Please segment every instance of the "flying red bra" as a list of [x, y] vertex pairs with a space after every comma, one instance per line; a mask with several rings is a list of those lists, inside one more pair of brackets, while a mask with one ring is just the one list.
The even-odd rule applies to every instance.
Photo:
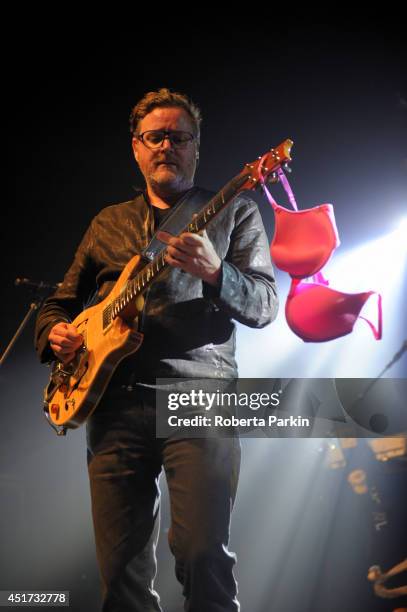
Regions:
[[[291, 275], [292, 280], [286, 302], [285, 313], [287, 322], [291, 330], [306, 342], [324, 342], [344, 336], [352, 332], [355, 323], [358, 318], [365, 320], [370, 327], [377, 341], [382, 338], [382, 312], [381, 295], [374, 291], [349, 294], [329, 288], [329, 281], [322, 275], [321, 270], [329, 260], [340, 242], [335, 220], [333, 206], [329, 204], [323, 204], [310, 209], [298, 210], [294, 195], [283, 170], [279, 169], [277, 173], [294, 210], [290, 210], [277, 204], [263, 180], [262, 184], [267, 197], [274, 210], [275, 220], [275, 232], [270, 248], [272, 258], [276, 266]], [[377, 329], [371, 321], [360, 315], [361, 310], [366, 302], [373, 294], [378, 296], [378, 324]], [[301, 280], [311, 277], [313, 282]]]

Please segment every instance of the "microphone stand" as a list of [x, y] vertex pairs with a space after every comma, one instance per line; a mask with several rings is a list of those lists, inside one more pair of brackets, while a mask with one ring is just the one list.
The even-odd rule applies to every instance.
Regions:
[[60, 285], [53, 285], [47, 284], [42, 281], [38, 282], [27, 279], [16, 278], [15, 283], [16, 286], [22, 286], [24, 285], [31, 288], [33, 297], [29, 309], [8, 345], [0, 359], [0, 367], [2, 367], [4, 363], [33, 314], [41, 307], [45, 299], [50, 292], [56, 289]]
[[399, 351], [396, 352], [391, 360], [384, 368], [368, 385], [363, 392], [358, 395], [355, 401], [352, 406], [353, 408], [356, 403], [364, 399], [372, 387], [382, 378], [383, 374], [399, 360], [407, 349], [407, 340], [404, 340]]

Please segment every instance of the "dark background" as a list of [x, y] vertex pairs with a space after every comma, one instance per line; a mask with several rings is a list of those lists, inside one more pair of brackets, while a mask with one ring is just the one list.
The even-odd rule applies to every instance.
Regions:
[[[3, 204], [2, 326], [1, 345], [3, 350], [29, 305], [31, 295], [13, 284], [16, 276], [59, 282], [90, 219], [105, 205], [129, 199], [141, 180], [132, 157], [127, 121], [131, 108], [145, 92], [164, 86], [187, 93], [203, 110], [201, 157], [196, 183], [217, 190], [247, 163], [288, 137], [294, 141], [292, 183], [301, 209], [327, 200], [333, 203], [343, 246], [351, 247], [370, 237], [391, 231], [406, 211], [407, 140], [406, 135], [407, 94], [405, 84], [406, 52], [400, 15], [386, 16], [386, 7], [357, 19], [349, 8], [332, 20], [283, 13], [268, 13], [258, 4], [234, 10], [235, 19], [223, 22], [215, 14], [207, 21], [193, 15], [198, 7], [185, 8], [186, 22], [151, 5], [147, 17], [126, 12], [111, 19], [108, 28], [100, 23], [111, 15], [97, 12], [88, 19], [67, 7], [54, 17], [52, 28], [26, 13], [15, 43], [19, 63], [10, 62], [11, 83], [6, 94], [16, 115], [3, 115], [4, 129], [12, 128], [9, 148], [15, 151], [15, 192]], [[2, 506], [3, 532], [6, 536], [4, 588], [70, 588], [76, 594], [77, 610], [96, 609], [97, 585], [85, 471], [83, 429], [64, 441], [54, 438], [41, 419], [41, 390], [48, 372], [34, 361], [31, 322], [2, 370], [2, 488], [6, 501]], [[281, 578], [277, 570], [268, 581], [268, 563], [275, 567], [273, 548], [288, 509], [258, 515], [247, 500], [261, 499], [265, 488], [278, 496], [302, 452], [291, 444], [274, 452], [272, 476], [262, 463], [254, 479], [248, 462], [232, 540], [239, 555], [242, 598], [249, 612], [269, 611], [273, 598], [279, 602], [276, 610], [390, 610], [371, 598], [365, 577], [372, 547], [366, 504], [354, 501], [342, 473], [313, 486], [316, 507], [302, 512], [306, 489], [296, 499], [287, 535], [293, 537], [291, 526], [295, 524], [296, 544], [289, 543], [288, 550], [303, 545], [302, 553]], [[172, 562], [162, 537], [160, 557], [165, 572], [159, 577], [165, 590], [173, 585]], [[393, 475], [396, 485], [388, 494], [390, 507], [405, 508], [398, 477]], [[272, 236], [272, 214], [259, 196], [267, 231]], [[326, 543], [316, 551], [318, 564], [313, 556], [317, 533], [324, 532]], [[392, 551], [382, 557], [396, 561], [405, 551]], [[398, 541], [397, 518], [393, 524], [392, 542]], [[168, 509], [164, 500], [163, 530], [168, 523]], [[249, 524], [255, 529], [251, 540], [244, 536]], [[356, 555], [348, 550], [349, 541], [358, 546]], [[79, 559], [78, 537], [86, 554]]]

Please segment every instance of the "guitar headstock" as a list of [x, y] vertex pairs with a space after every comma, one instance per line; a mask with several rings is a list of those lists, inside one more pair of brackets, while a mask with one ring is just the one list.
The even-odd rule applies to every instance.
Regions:
[[279, 168], [289, 163], [291, 160], [290, 152], [294, 142], [288, 138], [277, 147], [272, 149], [256, 160], [245, 165], [241, 173], [242, 176], [247, 176], [246, 181], [239, 187], [239, 191], [255, 189], [261, 182], [265, 181]]

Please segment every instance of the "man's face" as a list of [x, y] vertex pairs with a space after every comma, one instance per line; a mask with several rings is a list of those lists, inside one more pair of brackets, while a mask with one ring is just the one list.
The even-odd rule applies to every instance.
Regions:
[[[157, 149], [150, 149], [137, 138], [133, 138], [133, 149], [136, 160], [150, 190], [162, 197], [174, 195], [192, 187], [196, 168], [198, 148], [196, 140], [186, 143], [180, 148], [176, 148], [166, 137]], [[192, 121], [184, 109], [176, 107], [162, 108], [156, 107], [142, 119], [138, 127], [138, 134], [143, 133], [149, 130], [179, 130], [194, 133]]]

